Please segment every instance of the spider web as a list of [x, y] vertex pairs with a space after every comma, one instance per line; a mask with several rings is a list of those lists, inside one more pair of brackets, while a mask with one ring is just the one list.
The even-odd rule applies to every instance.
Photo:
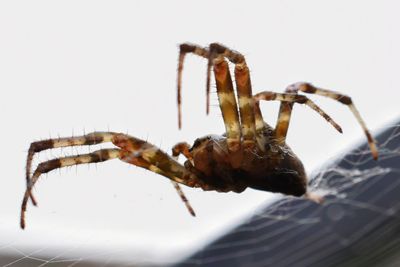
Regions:
[[[179, 267], [194, 266], [301, 266], [397, 266], [400, 261], [398, 254], [400, 247], [400, 224], [398, 195], [400, 195], [399, 163], [400, 151], [400, 121], [384, 129], [377, 137], [380, 155], [379, 161], [373, 161], [366, 143], [348, 153], [332, 164], [323, 167], [311, 175], [310, 185], [311, 191], [324, 196], [326, 200], [322, 206], [303, 199], [288, 197], [280, 197], [272, 203], [265, 204], [233, 230], [202, 248], [175, 266]], [[86, 247], [96, 247], [96, 240], [91, 232], [86, 230], [79, 245], [71, 243], [69, 249], [61, 251], [46, 244], [37, 244], [41, 237], [29, 235], [28, 231], [24, 233], [24, 238], [30, 238], [39, 250], [33, 250], [20, 246], [17, 240], [11, 243], [3, 243], [0, 238], [0, 266], [14, 267], [31, 266], [156, 266], [145, 250], [133, 249], [104, 248], [90, 250]], [[76, 239], [76, 232], [72, 231], [64, 236], [64, 240]], [[131, 258], [149, 258], [150, 260], [131, 263]], [[176, 258], [161, 264], [162, 266], [175, 264]]]

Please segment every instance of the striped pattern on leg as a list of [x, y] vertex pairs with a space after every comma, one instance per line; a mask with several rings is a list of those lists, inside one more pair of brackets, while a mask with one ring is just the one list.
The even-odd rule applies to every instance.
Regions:
[[254, 103], [252, 95], [252, 90], [249, 70], [245, 60], [244, 56], [238, 52], [230, 49], [220, 44], [216, 43], [212, 43], [209, 48], [210, 52], [210, 58], [215, 57], [222, 56], [226, 57], [230, 61], [235, 64], [235, 79], [237, 90], [241, 128], [241, 132], [243, 139], [243, 143], [245, 147], [255, 147], [255, 139], [256, 131], [254, 109]]
[[[178, 64], [178, 121], [179, 129], [181, 126], [181, 85], [183, 65], [184, 58], [187, 53], [192, 53], [208, 59], [207, 74], [207, 115], [209, 110], [210, 72], [211, 67], [214, 66], [214, 72], [216, 80], [218, 96], [226, 130], [228, 147], [231, 152], [237, 152], [241, 145], [241, 136], [243, 140], [244, 147], [254, 148], [256, 140], [256, 132], [254, 108], [254, 101], [252, 95], [250, 76], [249, 71], [244, 56], [238, 52], [230, 49], [218, 43], [211, 43], [208, 48], [203, 48], [196, 45], [184, 43], [180, 45], [180, 50]], [[224, 58], [235, 64], [235, 75], [239, 108], [239, 113], [233, 89], [233, 86], [229, 71], [228, 65]]]
[[[285, 142], [289, 126], [294, 103], [292, 102], [288, 102], [282, 101], [280, 107], [278, 117], [275, 129], [275, 133], [276, 137], [279, 142], [284, 143]], [[285, 89], [285, 93], [297, 94], [299, 90], [293, 90], [293, 88], [289, 86]]]
[[[181, 94], [181, 90], [183, 65], [185, 57], [187, 53], [192, 53], [205, 58], [209, 57], [208, 49], [193, 44], [185, 43], [180, 45], [179, 57], [178, 62], [177, 88], [177, 93], [178, 115], [178, 126], [180, 130], [182, 126], [182, 121]], [[212, 65], [208, 64], [207, 71], [207, 75], [206, 98], [206, 114], [209, 114], [210, 92], [210, 80], [211, 66]]]
[[327, 114], [319, 107], [312, 101], [305, 96], [301, 95], [292, 94], [278, 93], [268, 91], [264, 91], [255, 95], [254, 97], [256, 101], [264, 100], [269, 101], [275, 100], [289, 102], [304, 104], [305, 104], [317, 112], [334, 127], [337, 131], [342, 132], [341, 127]]
[[190, 214], [194, 217], [196, 217], [195, 211], [194, 210], [190, 204], [188, 199], [186, 197], [184, 193], [178, 183], [171, 181], [173, 185], [179, 196], [185, 205]]
[[243, 68], [239, 68], [236, 64], [235, 70], [235, 74], [237, 89], [239, 109], [240, 109], [241, 128], [244, 146], [254, 147], [255, 143], [255, 136], [256, 128], [255, 124], [254, 103], [252, 95], [251, 83], [250, 79], [249, 70], [245, 64]]
[[121, 160], [126, 162], [143, 168], [148, 170], [166, 177], [170, 179], [173, 185], [181, 199], [184, 203], [189, 212], [192, 216], [196, 216], [195, 215], [193, 208], [190, 206], [189, 202], [185, 196], [178, 183], [178, 181], [185, 184], [185, 181], [180, 181], [179, 177], [177, 177], [172, 174], [168, 170], [166, 171], [150, 163], [145, 159], [144, 159], [140, 153], [131, 153], [133, 152], [126, 154]]
[[192, 173], [166, 153], [155, 146], [145, 141], [135, 137], [122, 134], [119, 134], [114, 137], [112, 141], [114, 145], [119, 147], [126, 152], [121, 160], [150, 170], [151, 171], [158, 173], [176, 182], [192, 187], [202, 187], [203, 183]]
[[[192, 164], [193, 166], [193, 157], [190, 152], [189, 149], [190, 149], [190, 145], [188, 143], [184, 142], [180, 142], [175, 145], [172, 149], [172, 153], [174, 160], [178, 160], [180, 154], [183, 154]], [[184, 193], [178, 183], [174, 181], [171, 181], [178, 194], [185, 205], [190, 214], [195, 217], [196, 215], [193, 209]]]
[[287, 134], [290, 122], [291, 116], [292, 111], [294, 103], [293, 102], [289, 102], [283, 101], [280, 106], [278, 117], [276, 124], [275, 131], [275, 135], [279, 143], [284, 143], [286, 139]]
[[263, 119], [259, 104], [259, 101], [255, 101], [254, 106], [255, 121], [256, 129], [256, 139], [258, 146], [261, 150], [261, 151], [265, 151], [266, 139], [265, 141], [264, 131], [266, 130], [265, 123]]
[[233, 88], [232, 80], [230, 74], [228, 64], [221, 55], [213, 60], [214, 69], [214, 73], [216, 81], [217, 91], [218, 97], [226, 131], [227, 141], [229, 151], [234, 152], [239, 150], [240, 146], [241, 130], [240, 126], [238, 110]]
[[[94, 132], [81, 136], [63, 138], [51, 139], [34, 142], [30, 145], [28, 152], [26, 164], [26, 181], [27, 185], [29, 184], [31, 172], [33, 156], [37, 153], [49, 149], [56, 148], [73, 146], [90, 145], [94, 145], [106, 142], [110, 142], [112, 138], [116, 133], [110, 132]], [[36, 207], [37, 203], [31, 191], [30, 193], [30, 197], [32, 201]]]
[[120, 149], [101, 149], [91, 153], [59, 158], [43, 162], [39, 164], [33, 174], [31, 179], [29, 179], [22, 203], [21, 208], [21, 212], [20, 225], [23, 230], [25, 227], [25, 213], [28, 199], [30, 198], [32, 189], [35, 184], [38, 180], [41, 175], [50, 171], [64, 167], [77, 165], [87, 163], [92, 163], [101, 162], [112, 159], [120, 157], [122, 152]]
[[319, 88], [312, 85], [313, 84], [303, 82], [299, 82], [291, 85], [287, 89], [295, 92], [300, 91], [305, 93], [314, 94], [327, 97], [337, 101], [343, 104], [348, 106], [350, 110], [356, 118], [358, 122], [362, 128], [367, 138], [370, 149], [374, 159], [376, 160], [378, 157], [378, 151], [376, 146], [376, 142], [370, 133], [365, 123], [350, 97], [341, 93], [326, 89]]

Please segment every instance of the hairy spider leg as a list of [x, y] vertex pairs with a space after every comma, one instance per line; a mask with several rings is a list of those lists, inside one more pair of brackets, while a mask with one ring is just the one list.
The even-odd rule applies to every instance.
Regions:
[[87, 163], [92, 163], [101, 162], [112, 159], [120, 157], [123, 152], [119, 149], [101, 149], [88, 154], [84, 154], [73, 156], [58, 158], [40, 163], [37, 167], [28, 183], [23, 199], [21, 207], [20, 225], [23, 230], [25, 227], [25, 214], [28, 200], [31, 195], [32, 188], [42, 174], [47, 173], [55, 169], [70, 166], [82, 164]]
[[[179, 54], [178, 62], [177, 85], [177, 92], [178, 114], [178, 126], [181, 130], [182, 123], [181, 92], [182, 77], [183, 65], [185, 57], [187, 53], [192, 53], [197, 55], [201, 57], [208, 58], [209, 54], [208, 49], [192, 44], [184, 43], [179, 46], [180, 49]], [[206, 114], [209, 114], [210, 92], [210, 80], [211, 64], [208, 64], [207, 70], [207, 74], [206, 97]]]
[[209, 185], [198, 176], [199, 174], [190, 162], [184, 166], [160, 149], [153, 145], [140, 139], [131, 136], [120, 134], [113, 139], [113, 144], [132, 153], [121, 159], [124, 161], [135, 164], [129, 160], [135, 161], [134, 157], [143, 160], [150, 165], [148, 169], [166, 177], [175, 182], [191, 187], [200, 188], [206, 191], [211, 190], [217, 190], [213, 186]]
[[[41, 175], [41, 174], [46, 173], [59, 168], [87, 163], [92, 163], [101, 162], [112, 159], [117, 158], [125, 162], [144, 168], [168, 178], [173, 181], [183, 184], [190, 187], [200, 187], [205, 190], [214, 190], [209, 186], [205, 185], [203, 181], [199, 180], [196, 175], [188, 170], [163, 151], [151, 144], [147, 142], [137, 138], [123, 134], [108, 132], [97, 133], [99, 132], [77, 137], [63, 138], [52, 140], [45, 140], [47, 145], [42, 144], [42, 150], [55, 147], [61, 147], [78, 145], [82, 145], [95, 142], [100, 143], [110, 141], [121, 149], [103, 149], [95, 151], [91, 153], [58, 158], [40, 163], [34, 172], [28, 183], [21, 206], [21, 228], [25, 228], [25, 213], [28, 200], [33, 187]], [[92, 141], [84, 140], [86, 136]], [[96, 141], [93, 141], [95, 136], [97, 136]], [[50, 145], [51, 141], [54, 144]]]
[[236, 51], [234, 51], [220, 44], [216, 43], [212, 43], [209, 48], [210, 52], [210, 62], [216, 54], [216, 59], [213, 60], [219, 62], [221, 60], [217, 58], [220, 56], [226, 57], [229, 61], [235, 64], [235, 71], [234, 69], [236, 87], [237, 91], [240, 118], [241, 130], [241, 134], [243, 139], [243, 143], [244, 147], [255, 148], [256, 130], [254, 108], [254, 100], [253, 100], [251, 83], [249, 69], [246, 63], [245, 58], [243, 55]]
[[[321, 89], [323, 88], [316, 87], [309, 83], [303, 82], [299, 82], [291, 85], [287, 87], [286, 92], [293, 93], [297, 93], [299, 90], [305, 93], [314, 94], [327, 97], [337, 101], [343, 104], [348, 106], [351, 111], [356, 118], [358, 122], [361, 126], [367, 138], [370, 149], [374, 159], [376, 160], [378, 157], [378, 151], [376, 146], [376, 142], [370, 133], [365, 123], [350, 97], [341, 93], [326, 89]], [[288, 115], [282, 115], [283, 117], [287, 116], [289, 122], [290, 116], [291, 110], [287, 110], [286, 113]], [[282, 131], [285, 137], [287, 132]], [[281, 117], [277, 120], [279, 121]]]
[[194, 183], [191, 187], [200, 187], [197, 183], [197, 177], [180, 164], [170, 156], [157, 147], [145, 141], [135, 137], [123, 134], [119, 134], [113, 137], [112, 143], [123, 150], [131, 152], [129, 155], [125, 156], [122, 160], [136, 165], [136, 161], [139, 160], [139, 163], [145, 162], [147, 166], [140, 166], [143, 167], [149, 167], [149, 170], [158, 173], [158, 169], [162, 171], [161, 174], [174, 181], [187, 185], [192, 179]]
[[[180, 53], [178, 67], [178, 110], [180, 110], [180, 104], [181, 73], [183, 68], [183, 61], [186, 53], [193, 53], [202, 57], [208, 57], [207, 78], [207, 112], [209, 103], [210, 71], [211, 66], [214, 66], [214, 73], [216, 80], [217, 92], [224, 121], [227, 135], [228, 149], [232, 152], [238, 151], [241, 146], [241, 137], [243, 137], [243, 143], [245, 147], [254, 147], [256, 138], [255, 136], [256, 129], [255, 125], [254, 102], [252, 97], [251, 86], [249, 71], [244, 56], [237, 52], [217, 43], [211, 43], [209, 49], [190, 44], [180, 44]], [[230, 61], [235, 64], [235, 76], [239, 107], [239, 113], [238, 110], [236, 100], [234, 93], [232, 80], [229, 71], [228, 65], [224, 58], [226, 58]], [[178, 117], [180, 118], [179, 111]]]
[[327, 114], [318, 106], [312, 101], [305, 96], [301, 95], [284, 93], [277, 93], [268, 91], [264, 91], [255, 95], [254, 98], [258, 103], [260, 100], [271, 101], [275, 100], [296, 103], [305, 104], [317, 112], [327, 121], [339, 132], [342, 133], [342, 130], [340, 126]]
[[[47, 149], [65, 147], [75, 146], [90, 145], [94, 145], [107, 142], [112, 142], [114, 136], [118, 135], [118, 133], [112, 132], [94, 132], [82, 136], [70, 137], [44, 140], [32, 143], [30, 146], [27, 159], [26, 173], [27, 177], [27, 183], [29, 183], [32, 161], [35, 153], [37, 153]], [[34, 203], [36, 206], [36, 201]]]
[[225, 126], [228, 149], [231, 152], [235, 152], [239, 150], [241, 146], [241, 133], [239, 117], [237, 105], [233, 89], [233, 85], [227, 61], [221, 56], [220, 56], [213, 60], [213, 66], [217, 89], [217, 92], [221, 110]]
[[[31, 172], [33, 156], [37, 153], [48, 149], [55, 148], [74, 146], [89, 145], [94, 145], [105, 142], [110, 142], [115, 133], [109, 132], [94, 132], [81, 136], [44, 140], [31, 143], [28, 152], [26, 164], [26, 181], [27, 185], [29, 184]], [[33, 195], [30, 191], [30, 198], [36, 207], [37, 203]]]
[[171, 182], [176, 190], [181, 199], [184, 203], [187, 209], [191, 215], [195, 217], [196, 215], [194, 210], [190, 204], [189, 201], [185, 195], [181, 188], [177, 182], [171, 180]]
[[[275, 132], [275, 136], [279, 143], [285, 143], [288, 130], [290, 122], [291, 115], [294, 103], [290, 102], [282, 101], [280, 105], [277, 122], [276, 121]], [[288, 93], [286, 89], [284, 93]]]
[[265, 151], [265, 146], [267, 142], [264, 132], [266, 131], [266, 124], [263, 119], [259, 104], [259, 101], [255, 101], [254, 106], [255, 121], [256, 131], [256, 140], [259, 148], [263, 151]]
[[[192, 164], [193, 166], [193, 158], [189, 150], [190, 146], [188, 143], [184, 142], [180, 142], [173, 146], [172, 151], [172, 155], [175, 160], [178, 160], [180, 154], [183, 154]], [[186, 207], [189, 212], [192, 216], [196, 216], [196, 215], [186, 196], [184, 194], [179, 184], [174, 181], [171, 180], [172, 183]]]
[[[230, 151], [237, 151], [240, 147], [240, 139], [241, 135], [239, 117], [237, 105], [233, 89], [233, 85], [229, 70], [228, 64], [222, 55], [218, 56], [215, 54], [213, 60], [208, 60], [207, 75], [207, 98], [208, 98], [210, 74], [210, 69], [213, 64], [214, 66], [214, 73], [216, 81], [218, 98], [219, 98], [220, 106], [226, 130], [227, 141]], [[180, 111], [181, 107], [180, 103], [181, 93], [181, 72], [182, 74], [184, 56], [188, 53], [193, 53], [199, 56], [209, 59], [211, 56], [208, 49], [200, 47], [199, 46], [185, 43], [180, 45], [180, 52], [178, 70], [178, 103], [179, 117], [178, 121], [180, 122], [181, 113]]]

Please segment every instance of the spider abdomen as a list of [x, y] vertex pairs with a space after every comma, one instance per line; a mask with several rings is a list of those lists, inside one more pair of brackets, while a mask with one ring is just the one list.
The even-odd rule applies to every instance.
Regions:
[[[199, 179], [203, 180], [206, 184], [211, 185], [219, 191], [224, 192], [234, 191], [235, 192], [241, 192], [248, 187], [260, 190], [274, 192], [278, 192], [289, 195], [300, 196], [306, 193], [306, 176], [304, 168], [301, 162], [287, 146], [278, 146], [279, 151], [272, 152], [269, 150], [264, 152], [254, 149], [249, 149], [243, 148], [234, 154], [228, 152], [226, 138], [222, 136], [212, 136], [210, 135], [196, 140], [191, 150], [193, 157], [194, 168], [199, 172]], [[240, 165], [237, 167], [230, 162], [240, 160]]]

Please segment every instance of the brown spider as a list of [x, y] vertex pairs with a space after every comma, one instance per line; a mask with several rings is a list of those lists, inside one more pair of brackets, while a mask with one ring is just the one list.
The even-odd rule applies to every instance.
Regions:
[[[189, 52], [208, 59], [207, 78], [207, 114], [209, 110], [210, 72], [213, 67], [220, 107], [222, 112], [226, 132], [223, 136], [209, 135], [196, 139], [192, 147], [183, 141], [172, 148], [172, 157], [155, 146], [138, 138], [121, 133], [109, 132], [95, 132], [82, 136], [44, 140], [31, 143], [27, 157], [26, 170], [26, 178], [27, 186], [22, 203], [20, 227], [25, 228], [25, 214], [28, 198], [36, 206], [36, 201], [32, 193], [32, 188], [42, 174], [63, 167], [87, 163], [101, 162], [117, 158], [128, 163], [144, 168], [164, 176], [171, 180], [193, 217], [194, 213], [178, 184], [221, 192], [242, 192], [248, 187], [273, 192], [278, 192], [299, 197], [304, 195], [310, 199], [320, 203], [323, 199], [307, 192], [307, 177], [302, 163], [286, 144], [285, 140], [294, 103], [306, 104], [316, 111], [341, 133], [341, 128], [322, 110], [313, 102], [305, 96], [296, 94], [300, 91], [306, 93], [321, 95], [338, 101], [348, 106], [357, 119], [365, 133], [374, 159], [378, 157], [377, 149], [374, 141], [359, 113], [353, 104], [351, 98], [340, 93], [319, 88], [307, 83], [296, 83], [289, 86], [283, 94], [267, 91], [252, 95], [249, 71], [243, 55], [220, 44], [214, 43], [205, 48], [190, 44], [180, 44], [178, 71], [178, 122], [181, 129], [181, 81], [184, 57]], [[40, 163], [31, 176], [31, 167], [34, 154], [47, 149], [72, 146], [93, 145], [111, 141], [117, 148], [102, 149], [86, 154], [58, 158]], [[281, 104], [276, 127], [272, 128], [263, 119], [259, 107], [259, 100], [279, 100]], [[235, 64], [235, 80], [237, 91], [237, 102], [234, 93], [233, 85], [226, 59]], [[176, 159], [182, 153], [188, 160], [182, 166]]]

